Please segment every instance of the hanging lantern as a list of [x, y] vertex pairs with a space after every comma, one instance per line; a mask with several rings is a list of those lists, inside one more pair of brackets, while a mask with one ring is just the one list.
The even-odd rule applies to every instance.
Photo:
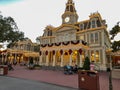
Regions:
[[60, 52], [61, 56], [63, 54], [63, 50], [61, 48]]
[[53, 55], [55, 55], [55, 50], [53, 50]]
[[69, 48], [69, 54], [73, 53], [72, 52], [71, 48], [70, 50]]
[[79, 53], [82, 54], [82, 49], [79, 49]]
[[45, 54], [48, 55], [48, 51], [46, 51]]

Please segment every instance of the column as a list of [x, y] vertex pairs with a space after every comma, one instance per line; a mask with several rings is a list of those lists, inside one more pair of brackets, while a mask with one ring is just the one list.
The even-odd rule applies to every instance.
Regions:
[[60, 51], [61, 57], [61, 61], [60, 66], [63, 67], [63, 52], [65, 51], [61, 50]]
[[82, 55], [80, 53], [80, 61], [79, 65], [82, 69]]
[[106, 64], [105, 58], [106, 54], [105, 55], [105, 50], [103, 48], [102, 53], [103, 60], [102, 58], [103, 62], [104, 67]]
[[45, 52], [46, 56], [46, 66], [50, 65], [49, 64], [48, 52], [48, 51]]
[[70, 60], [69, 65], [72, 66], [72, 54], [70, 54]]
[[59, 66], [63, 67], [63, 53], [61, 56], [61, 65]]
[[79, 49], [80, 60], [79, 65], [82, 69], [82, 49]]
[[69, 51], [70, 59], [69, 63], [70, 67], [72, 64], [72, 50], [70, 48]]
[[57, 52], [53, 51], [53, 65], [52, 65], [54, 68], [55, 64], [55, 59], [56, 53]]
[[42, 65], [42, 51], [40, 51], [39, 54], [40, 55], [39, 58], [39, 65]]

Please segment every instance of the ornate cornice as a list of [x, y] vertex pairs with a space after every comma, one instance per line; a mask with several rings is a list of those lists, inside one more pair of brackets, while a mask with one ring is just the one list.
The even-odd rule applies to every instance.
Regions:
[[77, 34], [88, 32], [96, 30], [106, 30], [106, 27], [104, 26], [101, 27], [93, 28], [82, 30], [77, 32]]
[[62, 25], [54, 29], [54, 31], [56, 31], [64, 27], [72, 27], [76, 29], [81, 29], [73, 24], [62, 24]]

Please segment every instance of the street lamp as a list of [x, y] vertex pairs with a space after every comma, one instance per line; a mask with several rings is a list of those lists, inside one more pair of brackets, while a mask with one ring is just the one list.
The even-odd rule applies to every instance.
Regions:
[[110, 54], [110, 65], [109, 78], [109, 90], [113, 90], [112, 81], [112, 76], [111, 63], [111, 59], [112, 61], [111, 56], [111, 52]]

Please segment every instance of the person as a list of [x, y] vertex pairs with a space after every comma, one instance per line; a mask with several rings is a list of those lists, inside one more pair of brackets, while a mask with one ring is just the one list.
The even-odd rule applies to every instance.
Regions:
[[65, 65], [67, 66], [64, 66], [64, 74], [70, 74], [68, 75], [73, 74], [73, 67], [69, 65]]
[[96, 70], [95, 69], [94, 61], [92, 61], [90, 65], [90, 70], [92, 71]]
[[15, 59], [13, 62], [14, 67], [15, 65], [16, 67], [17, 62]]
[[8, 70], [14, 70], [13, 66], [12, 68], [12, 63], [8, 63]]
[[76, 73], [78, 72], [78, 67], [75, 63], [75, 66], [73, 68], [73, 72]]

